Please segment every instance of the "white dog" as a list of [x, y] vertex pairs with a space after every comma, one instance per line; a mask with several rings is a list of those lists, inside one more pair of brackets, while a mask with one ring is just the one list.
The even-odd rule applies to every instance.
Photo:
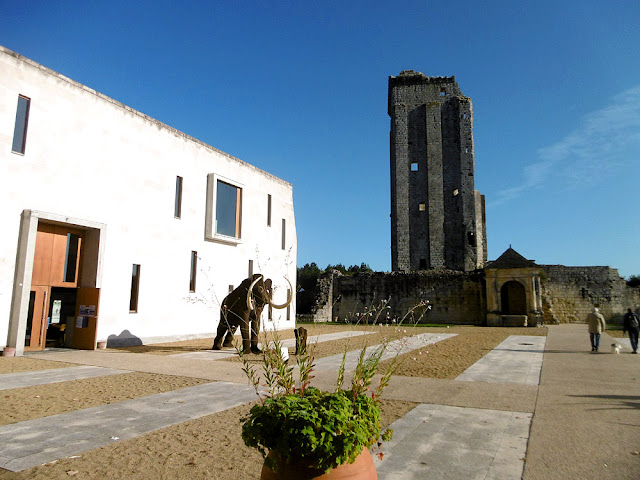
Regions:
[[614, 343], [611, 346], [611, 353], [615, 354], [619, 354], [622, 347], [620, 344]]

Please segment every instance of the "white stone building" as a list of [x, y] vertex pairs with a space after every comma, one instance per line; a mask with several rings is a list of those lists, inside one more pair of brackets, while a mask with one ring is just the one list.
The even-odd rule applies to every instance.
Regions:
[[[7, 49], [0, 46], [0, 281], [0, 348], [15, 347], [16, 354], [55, 345], [92, 349], [102, 340], [114, 345], [157, 342], [214, 335], [219, 319], [219, 304], [227, 293], [251, 273], [263, 273], [275, 282], [274, 303], [285, 303], [288, 286], [284, 278], [296, 285], [296, 234], [291, 184], [214, 148]], [[285, 310], [263, 311], [263, 329], [290, 329], [295, 324], [295, 291], [293, 304]]]

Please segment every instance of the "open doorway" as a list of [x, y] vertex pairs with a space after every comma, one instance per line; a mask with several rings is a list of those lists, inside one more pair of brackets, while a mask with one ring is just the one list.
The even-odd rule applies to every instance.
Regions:
[[63, 346], [82, 349], [92, 349], [96, 347], [99, 305], [99, 288], [101, 283], [106, 224], [38, 211], [24, 210], [21, 216], [7, 345], [16, 348], [16, 355], [22, 355], [24, 351], [36, 351], [53, 346]]
[[519, 281], [508, 281], [501, 287], [502, 313], [504, 315], [527, 315], [526, 300], [526, 294], [524, 286]]

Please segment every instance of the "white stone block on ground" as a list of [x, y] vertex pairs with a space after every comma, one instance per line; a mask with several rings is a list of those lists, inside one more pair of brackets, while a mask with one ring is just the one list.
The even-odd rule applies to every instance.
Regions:
[[530, 385], [538, 385], [539, 383], [546, 337], [542, 336], [534, 336], [512, 335], [471, 366], [455, 379], [461, 381], [470, 381], [496, 383], [512, 383]]
[[375, 459], [380, 480], [419, 480], [449, 478], [456, 479], [521, 479], [532, 414], [525, 413], [421, 404], [390, 426], [394, 431], [393, 440], [383, 445], [384, 460]]

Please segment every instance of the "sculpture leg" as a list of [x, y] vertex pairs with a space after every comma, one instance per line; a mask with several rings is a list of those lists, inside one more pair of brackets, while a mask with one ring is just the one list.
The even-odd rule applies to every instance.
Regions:
[[236, 326], [232, 326], [229, 328], [223, 343], [223, 347], [233, 347], [233, 339], [235, 332], [238, 328]]
[[242, 337], [243, 349], [243, 353], [246, 354], [251, 353], [251, 341], [250, 322], [248, 318], [242, 320], [240, 324], [240, 328]]
[[262, 353], [258, 346], [258, 340], [260, 329], [260, 324], [261, 310], [256, 312], [252, 312], [251, 321], [251, 349], [252, 353]]
[[212, 347], [213, 350], [220, 350], [222, 347], [222, 342], [224, 337], [228, 330], [225, 318], [221, 316], [220, 322], [217, 329], [217, 333]]

